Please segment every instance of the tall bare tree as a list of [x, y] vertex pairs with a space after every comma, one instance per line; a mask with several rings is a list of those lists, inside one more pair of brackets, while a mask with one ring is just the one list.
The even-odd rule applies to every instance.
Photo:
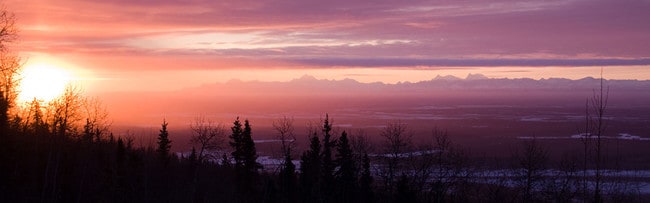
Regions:
[[[356, 168], [360, 169], [364, 169], [364, 162], [366, 158], [368, 162], [370, 161], [368, 155], [374, 152], [374, 148], [373, 144], [370, 139], [366, 133], [363, 129], [357, 129], [352, 131], [350, 138], [350, 142], [353, 154], [353, 158], [356, 164]], [[359, 170], [357, 176], [362, 177], [363, 170]]]
[[385, 169], [382, 170], [381, 175], [384, 182], [384, 187], [389, 192], [393, 192], [396, 186], [396, 182], [398, 177], [398, 173], [402, 166], [400, 160], [405, 152], [407, 152], [411, 149], [413, 133], [407, 131], [407, 125], [400, 121], [388, 122], [379, 135], [384, 138], [384, 156], [386, 164]]
[[277, 137], [281, 142], [281, 150], [283, 155], [291, 154], [291, 151], [295, 145], [295, 141], [296, 141], [294, 133], [294, 129], [295, 129], [293, 125], [294, 121], [293, 117], [284, 116], [276, 121], [273, 121], [272, 125], [277, 133]]
[[43, 184], [42, 197], [51, 199], [55, 197], [57, 189], [57, 178], [60, 173], [60, 166], [62, 154], [60, 149], [63, 138], [76, 135], [77, 131], [78, 123], [81, 119], [81, 111], [84, 99], [81, 95], [81, 90], [76, 86], [68, 85], [61, 96], [49, 102], [47, 106], [47, 118], [52, 136], [49, 137], [49, 147]]
[[602, 157], [603, 156], [602, 152], [603, 144], [602, 140], [604, 132], [606, 127], [606, 123], [604, 119], [605, 112], [607, 107], [609, 91], [609, 86], [605, 89], [604, 85], [604, 81], [602, 69], [601, 70], [600, 84], [598, 92], [595, 89], [591, 101], [591, 108], [593, 114], [595, 114], [595, 117], [591, 119], [592, 125], [591, 133], [588, 134], [595, 137], [595, 150], [594, 148], [595, 156], [595, 181], [594, 202], [602, 202], [602, 182], [601, 171], [603, 162]]
[[8, 45], [17, 39], [17, 29], [15, 25], [15, 15], [3, 8], [0, 8], [0, 134], [5, 134], [4, 131], [8, 129], [9, 117], [10, 111], [14, 105], [16, 98], [18, 94], [17, 89], [17, 85], [19, 81], [18, 75], [21, 67], [20, 57], [8, 50]]
[[9, 43], [14, 42], [17, 38], [18, 28], [15, 26], [16, 18], [14, 14], [3, 7], [1, 8], [0, 9], [0, 50], [6, 50]]
[[192, 130], [192, 134], [191, 143], [199, 146], [198, 148], [199, 150], [197, 159], [199, 163], [211, 159], [216, 159], [220, 157], [209, 152], [223, 148], [226, 141], [226, 129], [224, 125], [207, 119], [203, 116], [200, 116], [195, 118], [193, 122], [190, 125], [190, 129]]
[[48, 116], [52, 133], [57, 136], [67, 136], [76, 134], [79, 121], [82, 121], [83, 105], [85, 102], [85, 98], [83, 97], [81, 88], [75, 85], [68, 85], [61, 96], [49, 102], [48, 107]]
[[524, 142], [522, 146], [522, 150], [515, 154], [516, 159], [518, 162], [518, 176], [520, 177], [520, 181], [521, 185], [524, 190], [523, 196], [523, 202], [529, 202], [534, 201], [533, 193], [540, 185], [543, 178], [543, 173], [547, 166], [546, 164], [548, 160], [548, 150], [539, 144], [536, 139], [532, 139], [532, 140]]
[[107, 108], [98, 98], [88, 98], [84, 100], [83, 108], [83, 112], [86, 119], [86, 123], [84, 127], [84, 136], [88, 139], [93, 139], [97, 142], [101, 141], [110, 131], [111, 121], [109, 120], [109, 116]]
[[582, 191], [583, 199], [588, 199], [589, 189], [588, 173], [591, 151], [591, 116], [589, 106], [589, 99], [586, 99], [585, 106], [585, 123], [583, 136], [580, 138], [582, 142], [583, 146], [582, 174]]
[[410, 162], [417, 177], [415, 177], [417, 185], [423, 190], [425, 201], [443, 202], [451, 198], [451, 193], [457, 194], [457, 201], [463, 202], [463, 193], [466, 194], [468, 189], [463, 184], [471, 178], [472, 172], [467, 165], [468, 159], [464, 151], [459, 147], [454, 145], [449, 136], [448, 132], [435, 128], [432, 130], [432, 143], [424, 146], [420, 149], [419, 156], [414, 156]]
[[296, 178], [296, 167], [292, 161], [292, 153], [295, 146], [295, 142], [294, 127], [293, 128], [294, 119], [291, 117], [283, 116], [283, 117], [273, 122], [273, 127], [277, 133], [277, 137], [281, 142], [281, 152], [283, 157], [284, 157], [282, 165], [280, 167], [279, 179], [280, 185], [280, 189], [282, 202], [296, 202], [296, 194], [295, 196], [297, 185]]
[[371, 153], [375, 150], [373, 144], [365, 131], [362, 129], [358, 129], [353, 131], [352, 132], [350, 138], [351, 145], [354, 153], [359, 156], [358, 159], [360, 163], [362, 158], [364, 154]]
[[8, 50], [0, 49], [0, 72], [1, 76], [0, 81], [0, 90], [3, 94], [1, 96], [12, 104], [18, 96], [18, 92], [17, 87], [20, 80], [19, 74], [22, 66], [21, 58]]
[[[603, 77], [603, 71], [601, 68], [601, 75], [599, 81], [599, 85], [598, 89], [594, 89], [591, 97], [586, 99], [585, 106], [585, 123], [583, 136], [581, 138], [584, 150], [583, 155], [582, 188], [583, 199], [587, 200], [593, 198], [594, 202], [603, 202], [602, 191], [602, 178], [603, 156], [603, 137], [607, 124], [605, 119], [605, 115], [608, 102], [609, 87], [605, 87], [605, 80]], [[593, 189], [593, 194], [590, 195], [590, 181], [588, 171], [590, 168], [590, 163], [592, 163], [595, 171], [593, 180], [594, 184]]]

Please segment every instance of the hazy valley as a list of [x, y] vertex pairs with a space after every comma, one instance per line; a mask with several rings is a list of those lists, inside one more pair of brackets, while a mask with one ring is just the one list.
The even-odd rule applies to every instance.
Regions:
[[[417, 83], [384, 84], [380, 83], [360, 83], [353, 80], [319, 80], [307, 75], [289, 82], [232, 81], [225, 83], [207, 84], [199, 87], [170, 92], [110, 93], [103, 95], [114, 119], [114, 132], [119, 135], [127, 132], [151, 136], [139, 139], [142, 144], [153, 144], [160, 122], [164, 119], [170, 122], [171, 136], [176, 142], [172, 150], [185, 153], [191, 148], [189, 142], [190, 133], [189, 126], [194, 119], [201, 116], [228, 125], [237, 117], [250, 120], [255, 129], [253, 135], [256, 140], [275, 139], [276, 134], [271, 127], [272, 122], [285, 116], [294, 118], [299, 150], [307, 147], [308, 136], [307, 129], [308, 124], [318, 124], [327, 112], [332, 119], [334, 127], [340, 131], [356, 132], [361, 129], [377, 146], [381, 144], [379, 132], [389, 122], [400, 121], [407, 124], [417, 142], [431, 142], [431, 133], [434, 128], [447, 131], [453, 140], [477, 156], [509, 157], [519, 146], [521, 139], [536, 137], [544, 144], [552, 148], [553, 156], [557, 160], [565, 153], [577, 153], [580, 149], [580, 139], [570, 137], [584, 132], [585, 102], [590, 99], [601, 83], [598, 79], [586, 78], [578, 80], [558, 79], [490, 79], [480, 75], [470, 75], [464, 79], [447, 76]], [[603, 83], [610, 90], [606, 114], [608, 143], [628, 167], [649, 167], [650, 157], [640, 155], [650, 152], [645, 146], [650, 135], [650, 94], [643, 93], [650, 88], [650, 81], [608, 80]], [[261, 144], [262, 153], [272, 153], [273, 144]], [[624, 135], [639, 136], [639, 139], [628, 137], [614, 138]]]

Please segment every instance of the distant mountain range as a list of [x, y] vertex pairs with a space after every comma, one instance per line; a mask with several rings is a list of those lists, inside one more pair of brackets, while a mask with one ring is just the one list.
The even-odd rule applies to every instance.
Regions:
[[[387, 111], [393, 109], [408, 109], [408, 107], [418, 107], [466, 105], [503, 105], [572, 106], [580, 109], [584, 107], [585, 101], [593, 96], [600, 86], [601, 79], [589, 77], [576, 80], [558, 78], [540, 79], [526, 79], [489, 78], [479, 74], [471, 74], [464, 78], [449, 76], [438, 76], [430, 80], [415, 82], [404, 82], [389, 84], [379, 82], [369, 83], [362, 83], [352, 79], [332, 80], [320, 79], [307, 75], [285, 82], [273, 82], [232, 80], [222, 83], [205, 84], [201, 86], [174, 91], [160, 92], [114, 92], [103, 96], [106, 102], [113, 109], [115, 115], [129, 115], [118, 119], [124, 122], [157, 122], [160, 117], [167, 115], [223, 114], [228, 116], [239, 115], [308, 112], [314, 113], [337, 112], [343, 109], [356, 109], [383, 108]], [[639, 108], [650, 108], [650, 81], [624, 80], [603, 80], [603, 85], [609, 89], [609, 103], [612, 107]]]
[[[441, 76], [440, 75], [430, 80], [415, 82], [401, 82], [394, 84], [388, 84], [379, 82], [369, 83], [362, 83], [352, 79], [332, 80], [322, 79], [318, 79], [310, 75], [305, 75], [287, 82], [273, 82], [251, 81], [231, 80], [225, 83], [206, 84], [200, 87], [191, 89], [198, 90], [216, 89], [227, 92], [233, 91], [238, 92], [247, 90], [252, 91], [262, 90], [266, 93], [281, 91], [284, 92], [291, 92], [316, 91], [314, 93], [321, 93], [336, 92], [340, 93], [351, 92], [391, 92], [395, 91], [403, 93], [425, 92], [434, 91], [485, 90], [550, 90], [591, 91], [600, 87], [600, 79], [589, 77], [576, 80], [561, 78], [536, 79], [524, 78], [511, 79], [505, 78], [489, 78], [481, 74], [470, 74], [465, 78], [459, 78], [451, 75]], [[644, 92], [650, 90], [650, 81], [646, 80], [641, 81], [637, 80], [603, 80], [603, 85], [611, 91], [627, 92], [630, 91], [640, 91]]]

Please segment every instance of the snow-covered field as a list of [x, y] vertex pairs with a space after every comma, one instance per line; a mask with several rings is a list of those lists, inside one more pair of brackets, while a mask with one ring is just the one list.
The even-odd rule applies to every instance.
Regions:
[[[588, 134], [583, 133], [579, 134], [563, 137], [559, 136], [520, 136], [516, 138], [520, 139], [595, 139], [598, 137], [596, 136], [588, 136]], [[646, 141], [650, 141], [650, 137], [642, 137], [637, 135], [633, 135], [628, 133], [618, 133], [618, 136], [601, 136], [601, 139], [610, 139], [629, 140]]]

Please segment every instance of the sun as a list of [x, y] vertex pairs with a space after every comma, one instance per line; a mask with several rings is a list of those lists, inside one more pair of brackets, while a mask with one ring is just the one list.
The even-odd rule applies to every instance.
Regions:
[[49, 102], [63, 93], [67, 85], [71, 82], [72, 76], [70, 72], [65, 69], [46, 63], [38, 63], [34, 64], [29, 64], [25, 67], [23, 69], [21, 74], [20, 89], [18, 100], [24, 102], [28, 102], [34, 99], [40, 100], [45, 102]]

